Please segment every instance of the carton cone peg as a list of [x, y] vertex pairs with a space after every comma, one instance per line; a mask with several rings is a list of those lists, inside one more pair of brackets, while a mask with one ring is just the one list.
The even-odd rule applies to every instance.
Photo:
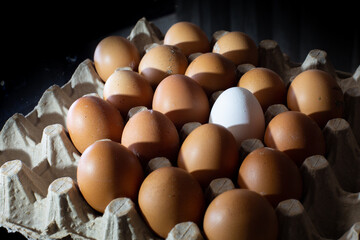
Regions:
[[181, 222], [183, 223], [176, 224], [174, 228], [170, 231], [166, 239], [167, 240], [202, 240], [204, 239], [200, 232], [199, 228], [195, 223], [191, 222]]
[[305, 190], [304, 195], [303, 205], [314, 225], [321, 236], [326, 238], [337, 239], [341, 237], [344, 233], [350, 229], [355, 222], [360, 222], [360, 193], [349, 193], [344, 191], [339, 185], [334, 173], [327, 160], [322, 155], [314, 155], [305, 160], [300, 169], [302, 174], [304, 187], [302, 188]]
[[146, 174], [149, 174], [157, 169], [164, 167], [170, 167], [172, 166], [171, 161], [164, 157], [157, 157], [152, 159], [148, 162], [146, 170]]
[[345, 111], [345, 117], [349, 123], [352, 129], [358, 144], [360, 145], [360, 110], [359, 112], [360, 106], [360, 85], [359, 87], [353, 88], [348, 89], [344, 94], [345, 106], [344, 113]]
[[106, 208], [104, 214], [102, 218], [102, 225], [103, 233], [101, 239], [114, 239], [112, 240], [121, 239], [137, 239], [141, 240], [156, 239], [153, 234], [150, 230], [145, 224], [142, 219], [136, 211], [134, 203], [128, 198], [117, 198], [110, 202]]
[[294, 240], [311, 239], [315, 240], [325, 239], [321, 237], [312, 223], [307, 214], [302, 204], [298, 200], [294, 199], [289, 199], [283, 201], [279, 203], [276, 209], [276, 213], [278, 218], [279, 224], [279, 240]]
[[329, 163], [333, 169], [339, 183], [344, 190], [350, 192], [360, 192], [360, 149], [355, 138], [351, 128], [349, 124], [345, 119], [340, 118], [336, 118], [329, 121], [323, 130], [323, 134], [326, 142], [326, 146], [332, 146], [327, 148], [326, 156]]
[[213, 180], [212, 180], [209, 185], [205, 192], [205, 197], [207, 201], [207, 203], [209, 203], [216, 197], [222, 193], [226, 191], [234, 189], [235, 187], [231, 179], [227, 178], [218, 178]]

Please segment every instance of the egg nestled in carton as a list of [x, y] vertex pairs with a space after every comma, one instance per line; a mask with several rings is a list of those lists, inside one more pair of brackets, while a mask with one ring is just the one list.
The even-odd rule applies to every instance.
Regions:
[[[129, 198], [117, 198], [110, 202], [104, 210], [104, 214], [100, 214], [90, 207], [82, 196], [78, 188], [76, 172], [81, 155], [71, 141], [66, 128], [66, 117], [73, 102], [87, 94], [103, 96], [104, 83], [96, 72], [93, 62], [87, 59], [79, 65], [69, 82], [62, 87], [54, 86], [45, 91], [37, 106], [28, 115], [15, 114], [5, 124], [0, 134], [0, 225], [12, 231], [18, 231], [28, 238], [41, 239], [59, 239], [63, 238], [82, 239], [159, 239], [146, 224], [135, 203]], [[294, 77], [308, 69], [320, 69], [331, 75], [337, 82], [344, 94], [344, 119], [336, 118], [329, 121], [322, 130], [327, 148], [325, 155], [308, 156], [299, 169], [303, 180], [303, 195], [300, 200], [292, 199], [281, 201], [275, 209], [278, 221], [278, 239], [358, 239], [360, 230], [360, 149], [359, 101], [360, 97], [360, 68], [352, 75], [336, 71], [330, 64], [324, 51], [312, 50], [302, 64], [294, 64], [283, 54], [275, 41], [265, 40], [259, 43], [258, 65], [272, 70], [278, 74], [287, 86], [293, 81]], [[147, 45], [161, 43], [162, 33], [152, 24], [141, 18], [134, 28], [129, 37], [143, 57]], [[167, 239], [204, 239], [200, 228], [192, 222], [184, 222], [176, 225], [168, 234]], [[230, 178], [218, 178], [211, 182], [205, 193], [208, 203], [215, 197], [223, 192], [235, 188]], [[240, 139], [240, 156], [243, 160], [248, 153], [265, 145], [258, 139]], [[283, 104], [269, 106], [265, 113], [265, 127], [278, 114], [288, 110]], [[173, 164], [164, 158], [154, 158], [148, 164], [148, 171]], [[190, 123], [184, 125], [180, 132], [180, 142], [201, 123]], [[237, 72], [241, 75], [255, 67], [249, 64], [243, 64], [237, 66]], [[222, 31], [213, 35], [220, 37], [227, 33]], [[213, 96], [220, 95], [216, 91]]]

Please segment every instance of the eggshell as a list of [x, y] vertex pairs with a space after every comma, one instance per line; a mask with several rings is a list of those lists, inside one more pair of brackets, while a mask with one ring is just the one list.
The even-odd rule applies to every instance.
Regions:
[[155, 91], [152, 103], [153, 109], [163, 113], [173, 122], [179, 130], [185, 123], [194, 122], [206, 123], [208, 121], [210, 109], [207, 96], [201, 86], [185, 75], [176, 74], [167, 77], [159, 84]]
[[325, 141], [320, 128], [312, 119], [303, 113], [295, 111], [286, 111], [275, 116], [269, 123], [265, 131], [264, 140], [266, 146], [277, 149], [285, 153], [300, 167], [306, 158], [315, 155], [325, 155]]
[[216, 197], [209, 205], [205, 213], [203, 224], [204, 231], [208, 240], [215, 240], [224, 239], [229, 240], [248, 239], [255, 240], [262, 239], [273, 240], [277, 239], [278, 231], [278, 221], [274, 209], [266, 199], [257, 193], [246, 189], [234, 189], [225, 192]]
[[258, 50], [255, 42], [246, 34], [242, 32], [237, 31], [233, 31], [226, 34], [219, 38], [217, 42], [214, 44], [213, 51], [214, 53], [218, 53], [222, 55], [232, 61], [237, 65], [249, 63], [255, 66], [258, 64]]
[[344, 106], [344, 97], [341, 89], [334, 78], [328, 73], [322, 70], [312, 69], [313, 70], [308, 70], [301, 73], [293, 80], [289, 87], [287, 95], [287, 103], [290, 110], [300, 111], [309, 116], [318, 123], [322, 129], [330, 119], [336, 118], [340, 118], [343, 116]]
[[265, 121], [262, 109], [257, 99], [249, 90], [238, 87], [233, 87], [224, 91], [216, 100], [211, 110], [210, 114], [209, 123], [219, 124], [225, 127], [234, 135], [239, 149], [243, 140], [251, 138], [263, 139], [265, 127]]
[[169, 45], [174, 45], [180, 48], [183, 53], [187, 56], [191, 55], [190, 54], [199, 52], [204, 53], [210, 51], [210, 44], [206, 34], [200, 27], [193, 23], [189, 22], [177, 22], [170, 27], [166, 33], [164, 37], [164, 44]]
[[200, 84], [208, 95], [210, 95], [214, 92], [221, 90], [224, 90], [228, 88], [236, 85], [236, 67], [232, 62], [221, 55], [216, 53], [204, 53], [194, 59], [189, 65], [186, 70], [185, 74], [193, 79]]
[[265, 112], [270, 105], [279, 104], [285, 104], [286, 96], [286, 88], [284, 83], [279, 75], [275, 72], [266, 68], [262, 68], [254, 68], [246, 72], [240, 79], [237, 86], [245, 88], [252, 92], [258, 100], [264, 112]]
[[297, 165], [285, 153], [272, 148], [265, 147], [254, 150], [245, 158], [240, 167], [238, 177], [238, 183], [241, 188], [245, 188], [256, 192], [268, 199], [268, 200], [275, 209], [279, 202], [289, 199], [300, 199], [302, 192], [302, 179]]
[[77, 171], [77, 181], [81, 192], [88, 204], [96, 210], [100, 212], [104, 212], [105, 208], [113, 199], [121, 197], [126, 197], [130, 198], [134, 201], [136, 201], [138, 192], [143, 179], [143, 171], [140, 162], [132, 152], [119, 143], [109, 140], [98, 140], [87, 148], [82, 155], [79, 161]]
[[171, 229], [178, 223], [190, 221], [199, 225], [202, 219], [205, 202], [202, 190], [199, 184], [189, 173], [182, 169], [174, 167], [164, 167], [154, 171], [146, 177], [141, 186], [138, 199], [140, 209], [146, 222], [154, 232], [163, 238], [166, 238]]
[[140, 62], [139, 67], [139, 73], [144, 76], [146, 80], [150, 83], [154, 90], [160, 82], [166, 77], [173, 74], [184, 74], [188, 65], [187, 59], [185, 55], [181, 51], [178, 47], [174, 46], [166, 45], [158, 45], [158, 46], [151, 48], [143, 57]]
[[133, 70], [137, 70], [140, 59], [140, 55], [135, 45], [125, 38], [120, 36], [110, 36], [101, 40], [96, 47], [94, 54], [94, 62], [95, 68], [100, 77], [105, 82], [111, 74], [118, 68], [123, 67], [129, 67], [133, 69]]
[[215, 124], [205, 124], [198, 127], [190, 133], [181, 146], [178, 157], [178, 166], [186, 170], [198, 180], [198, 181], [204, 188], [208, 186], [213, 179], [224, 177], [233, 178], [235, 175], [239, 164], [238, 157], [238, 152], [235, 138], [233, 136], [225, 127]]
[[110, 139], [117, 142], [120, 142], [124, 126], [123, 118], [118, 110], [113, 106], [101, 98], [94, 96], [83, 96], [74, 102], [69, 109], [66, 119], [67, 128], [71, 139], [74, 145], [81, 154], [85, 149], [96, 141], [102, 139]]
[[144, 106], [150, 108], [152, 103], [153, 91], [150, 85], [143, 76], [136, 72], [129, 70], [116, 70], [108, 79], [105, 83], [103, 93], [104, 99], [117, 108], [121, 113], [123, 117], [126, 117], [129, 110], [134, 107], [139, 106]]
[[176, 159], [179, 148], [179, 136], [176, 128], [170, 119], [160, 112], [153, 110], [145, 110], [137, 113], [129, 119], [124, 128], [121, 140], [122, 144], [130, 149], [142, 162], [145, 166], [149, 160], [156, 157], [165, 157], [173, 161]]

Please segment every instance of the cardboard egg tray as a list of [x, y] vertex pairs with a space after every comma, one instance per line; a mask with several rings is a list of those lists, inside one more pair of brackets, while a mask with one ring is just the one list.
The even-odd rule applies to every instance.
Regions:
[[[80, 155], [73, 145], [66, 131], [65, 120], [70, 105], [78, 98], [86, 94], [95, 93], [101, 97], [104, 85], [95, 70], [92, 61], [88, 59], [80, 64], [69, 81], [61, 87], [55, 85], [46, 90], [34, 110], [25, 116], [16, 113], [6, 122], [0, 134], [0, 225], [11, 231], [18, 231], [28, 238], [35, 239], [158, 239], [146, 225], [134, 203], [130, 199], [124, 198], [115, 199], [107, 207], [104, 214], [97, 213], [86, 203], [78, 189], [76, 181], [76, 169]], [[323, 131], [327, 146], [326, 156], [310, 156], [300, 168], [304, 183], [304, 193], [301, 201], [292, 199], [281, 202], [276, 209], [279, 222], [279, 239], [359, 239], [360, 227], [360, 66], [353, 75], [335, 70], [329, 61], [326, 52], [319, 50], [311, 50], [302, 64], [292, 63], [286, 55], [282, 53], [277, 43], [271, 40], [263, 40], [259, 45], [260, 65], [276, 71], [287, 85], [300, 72], [313, 68], [325, 70], [335, 77], [345, 94], [345, 119], [334, 119], [329, 121]], [[161, 43], [162, 34], [156, 27], [142, 18], [134, 27], [129, 37], [143, 54], [147, 46], [153, 43]], [[203, 239], [202, 233], [194, 223], [184, 222], [174, 227], [166, 239]], [[206, 192], [208, 201], [222, 192], [235, 187], [230, 179], [217, 179], [212, 182]], [[240, 152], [241, 159], [256, 148], [263, 146], [262, 142], [256, 139], [250, 139], [243, 142]], [[265, 114], [267, 122], [278, 113], [288, 110], [282, 105], [272, 105]], [[153, 161], [149, 168], [155, 169], [170, 164], [163, 159], [159, 158]], [[181, 133], [182, 139], [199, 124], [186, 124]], [[239, 76], [254, 66], [245, 64], [238, 66]], [[220, 31], [214, 34], [213, 42], [226, 31]]]

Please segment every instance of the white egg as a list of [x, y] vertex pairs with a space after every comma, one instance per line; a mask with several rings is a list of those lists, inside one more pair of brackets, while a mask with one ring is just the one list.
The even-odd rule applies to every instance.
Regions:
[[242, 141], [251, 138], [263, 139], [265, 128], [265, 121], [263, 112], [260, 104], [254, 95], [247, 89], [239, 87], [233, 87], [226, 90], [218, 97], [213, 106], [210, 113], [209, 122], [212, 123], [219, 124], [227, 128], [234, 136], [237, 142], [238, 147], [240, 147]]

